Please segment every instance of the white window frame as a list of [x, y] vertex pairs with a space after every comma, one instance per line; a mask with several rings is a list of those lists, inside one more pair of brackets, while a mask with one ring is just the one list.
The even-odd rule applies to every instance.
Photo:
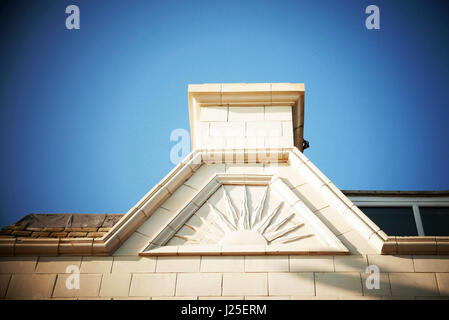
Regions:
[[361, 207], [411, 207], [413, 211], [418, 236], [425, 236], [425, 232], [423, 226], [419, 207], [449, 207], [449, 197], [409, 197], [401, 196], [397, 197], [393, 196], [351, 196], [347, 198], [349, 198], [356, 206]]

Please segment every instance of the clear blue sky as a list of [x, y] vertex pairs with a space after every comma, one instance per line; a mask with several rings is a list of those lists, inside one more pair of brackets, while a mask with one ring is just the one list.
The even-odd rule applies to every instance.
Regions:
[[[0, 9], [0, 164], [1, 177], [0, 226], [13, 223], [28, 213], [53, 212], [122, 213], [130, 208], [173, 167], [168, 155], [173, 144], [168, 138], [175, 127], [189, 129], [187, 87], [189, 83], [236, 82], [302, 82], [306, 84], [305, 135], [312, 145], [304, 153], [341, 189], [379, 189], [430, 190], [449, 189], [449, 32], [447, 16], [449, 6], [447, 1], [261, 1], [194, 1], [114, 1], [110, 0], [80, 1], [14, 1], [2, 1]], [[370, 4], [379, 5], [381, 13], [381, 29], [369, 31], [365, 27], [365, 7]], [[65, 6], [77, 4], [81, 12], [81, 30], [65, 29]]]

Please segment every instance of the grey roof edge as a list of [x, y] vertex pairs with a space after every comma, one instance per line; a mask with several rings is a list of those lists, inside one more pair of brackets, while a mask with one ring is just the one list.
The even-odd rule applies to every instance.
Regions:
[[402, 190], [341, 190], [347, 197], [353, 196], [388, 196], [392, 197], [397, 196], [423, 197], [445, 197], [449, 196], [449, 189], [447, 190], [422, 190], [424, 191]]

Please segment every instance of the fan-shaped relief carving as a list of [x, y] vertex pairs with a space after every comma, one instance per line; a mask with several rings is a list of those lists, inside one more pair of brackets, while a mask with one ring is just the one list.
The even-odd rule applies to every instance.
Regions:
[[[219, 209], [216, 204], [217, 198], [212, 196], [206, 203], [204, 210], [199, 210], [187, 221], [182, 229], [174, 235], [175, 239], [171, 240], [168, 244], [198, 244], [211, 243], [223, 245], [237, 245], [241, 244], [262, 245], [281, 243], [288, 243], [305, 239], [314, 235], [299, 229], [305, 229], [305, 223], [300, 221], [294, 212], [286, 208], [283, 201], [276, 199], [274, 205], [267, 202], [267, 195], [270, 190], [270, 186], [227, 186], [223, 185], [216, 193], [224, 199], [224, 208]], [[232, 189], [237, 193], [241, 193], [240, 199], [231, 196], [227, 189]], [[254, 198], [260, 193], [258, 200], [250, 201], [251, 194]]]
[[338, 239], [305, 205], [279, 178], [271, 175], [242, 175], [242, 176], [219, 174], [212, 179], [194, 198], [189, 204], [178, 213], [168, 225], [155, 235], [148, 246], [139, 254], [146, 255], [207, 254], [211, 255], [248, 253], [249, 247], [262, 254], [276, 254], [280, 253], [299, 254], [318, 253], [344, 254], [349, 252]]

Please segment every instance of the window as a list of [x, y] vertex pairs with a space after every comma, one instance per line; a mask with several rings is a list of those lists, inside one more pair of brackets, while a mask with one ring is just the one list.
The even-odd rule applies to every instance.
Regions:
[[364, 213], [386, 233], [389, 235], [404, 236], [418, 236], [417, 228], [412, 207], [387, 207], [373, 206], [371, 207], [359, 207]]
[[419, 209], [423, 226], [424, 232], [427, 235], [441, 236], [445, 236], [449, 235], [449, 207], [428, 207], [420, 206]]
[[387, 191], [383, 192], [375, 191], [363, 191], [347, 192], [350, 200], [389, 236], [449, 236], [449, 190], [444, 191], [424, 191], [420, 192], [412, 191]]

